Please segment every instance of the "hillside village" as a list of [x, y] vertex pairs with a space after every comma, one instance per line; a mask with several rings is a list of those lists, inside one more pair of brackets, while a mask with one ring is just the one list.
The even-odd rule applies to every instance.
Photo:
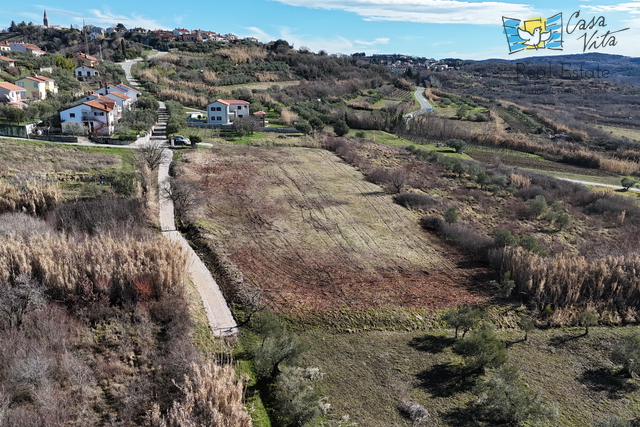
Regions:
[[640, 59], [593, 53], [561, 57], [586, 68], [607, 67], [616, 73], [608, 80], [514, 78], [514, 61], [442, 59], [397, 54], [329, 54], [279, 40], [262, 43], [254, 38], [185, 28], [65, 27], [51, 23], [45, 10], [42, 25], [14, 22], [0, 34], [0, 427], [122, 426], [173, 427], [216, 425], [232, 427], [485, 427], [490, 426], [631, 427], [640, 424], [640, 279], [636, 273], [640, 264], [640, 85]]

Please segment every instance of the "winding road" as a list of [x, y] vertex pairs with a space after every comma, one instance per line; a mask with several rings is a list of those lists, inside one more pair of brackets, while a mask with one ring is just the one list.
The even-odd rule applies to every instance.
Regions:
[[434, 108], [430, 104], [424, 96], [425, 87], [417, 87], [414, 96], [418, 101], [421, 107], [420, 109], [411, 113], [404, 115], [405, 119], [411, 119], [416, 116], [423, 114], [427, 112], [433, 112]]

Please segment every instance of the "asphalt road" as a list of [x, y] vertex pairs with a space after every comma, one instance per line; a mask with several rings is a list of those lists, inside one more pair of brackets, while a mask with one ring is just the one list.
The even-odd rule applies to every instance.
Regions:
[[424, 96], [425, 87], [417, 87], [414, 96], [418, 101], [421, 107], [419, 110], [413, 112], [406, 115], [405, 116], [406, 119], [410, 119], [418, 115], [423, 114], [427, 112], [433, 112], [434, 108], [430, 104]]

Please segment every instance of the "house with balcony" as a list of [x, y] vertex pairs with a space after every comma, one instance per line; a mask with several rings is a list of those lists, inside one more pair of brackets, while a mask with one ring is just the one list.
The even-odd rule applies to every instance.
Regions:
[[115, 117], [118, 121], [121, 118], [123, 109], [121, 104], [111, 97], [109, 95], [105, 96], [98, 94], [93, 91], [87, 91], [84, 97], [75, 102], [79, 103], [91, 101], [96, 101], [104, 104], [110, 108], [115, 110]]
[[207, 105], [207, 123], [211, 124], [228, 125], [233, 123], [237, 118], [249, 118], [250, 116], [249, 109], [250, 103], [242, 100], [227, 100], [219, 99]]
[[16, 81], [15, 84], [26, 90], [26, 94], [27, 99], [40, 100], [44, 100], [47, 96], [47, 92], [54, 94], [58, 94], [58, 89], [53, 79], [35, 74], [33, 76], [21, 78]]
[[90, 100], [64, 110], [60, 111], [60, 117], [62, 124], [62, 129], [63, 133], [77, 133], [79, 129], [83, 128], [88, 134], [105, 135], [112, 135], [114, 132], [114, 127], [117, 120], [117, 112], [114, 103], [108, 103], [97, 100]]

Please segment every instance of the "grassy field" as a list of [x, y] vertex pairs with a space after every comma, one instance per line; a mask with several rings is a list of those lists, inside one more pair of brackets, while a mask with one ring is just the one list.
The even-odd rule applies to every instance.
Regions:
[[[428, 410], [430, 417], [425, 426], [478, 426], [467, 418], [469, 405], [476, 397], [471, 391], [475, 381], [472, 377], [455, 375], [456, 368], [461, 362], [460, 358], [451, 352], [450, 346], [453, 342], [453, 331], [436, 330], [425, 332], [364, 332], [347, 334], [331, 333], [321, 330], [313, 330], [300, 333], [308, 348], [303, 358], [304, 365], [318, 367], [325, 374], [321, 389], [322, 395], [327, 397], [338, 417], [346, 414], [359, 425], [368, 427], [411, 426], [411, 422], [401, 416], [397, 406], [404, 400], [416, 401]], [[608, 357], [614, 342], [639, 328], [624, 328], [591, 328], [589, 336], [581, 336], [585, 329], [575, 328], [542, 330], [532, 333], [527, 342], [520, 341], [523, 335], [520, 331], [502, 331], [499, 336], [509, 344], [509, 362], [519, 368], [528, 387], [541, 392], [547, 402], [553, 403], [558, 409], [560, 417], [546, 426], [592, 426], [592, 422], [611, 413], [629, 419], [640, 414], [640, 389], [636, 381], [624, 379], [618, 376]]]
[[438, 239], [421, 231], [415, 214], [393, 203], [392, 197], [377, 186], [366, 181], [358, 171], [327, 151], [302, 148], [269, 148], [229, 145], [187, 154], [186, 174], [198, 182], [207, 200], [216, 200], [201, 207], [199, 224], [214, 242], [223, 245], [242, 272], [247, 282], [264, 290], [269, 304], [277, 310], [302, 316], [342, 310], [362, 311], [397, 307], [433, 310], [465, 303], [485, 303], [491, 297], [476, 284], [473, 276], [477, 271], [472, 267], [459, 269], [456, 263], [460, 256], [456, 251], [442, 247]]
[[625, 137], [635, 141], [640, 142], [640, 130], [629, 129], [625, 128], [609, 126], [598, 125], [598, 129], [599, 128], [608, 132], [615, 136], [620, 137]]
[[248, 83], [235, 85], [222, 86], [218, 86], [222, 89], [229, 90], [245, 89], [250, 90], [256, 89], [259, 90], [265, 90], [270, 88], [273, 86], [279, 86], [282, 88], [299, 84], [301, 82], [298, 80], [291, 81], [271, 82]]
[[100, 181], [99, 174], [114, 172], [122, 169], [127, 170], [131, 168], [131, 163], [125, 160], [131, 155], [130, 149], [120, 148], [82, 147], [56, 143], [0, 138], [0, 179], [10, 179], [17, 176], [25, 178], [34, 177], [41, 179], [58, 181], [64, 198], [75, 198], [86, 186]]

